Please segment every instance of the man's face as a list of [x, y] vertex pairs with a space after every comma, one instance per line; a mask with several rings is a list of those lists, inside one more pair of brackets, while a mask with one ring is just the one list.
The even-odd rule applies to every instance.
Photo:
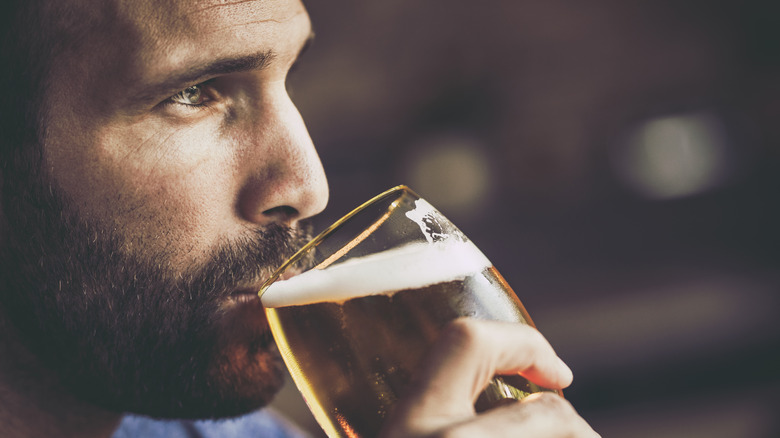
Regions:
[[69, 18], [81, 28], [81, 38], [52, 61], [44, 110], [45, 130], [41, 167], [29, 190], [23, 189], [17, 211], [5, 211], [10, 223], [4, 257], [6, 281], [16, 293], [13, 302], [24, 317], [32, 348], [60, 369], [65, 383], [100, 404], [154, 415], [185, 416], [235, 415], [264, 403], [279, 386], [280, 366], [259, 302], [235, 295], [256, 292], [261, 281], [306, 238], [299, 221], [320, 211], [327, 201], [327, 186], [322, 168], [304, 125], [285, 88], [286, 75], [312, 32], [307, 14], [299, 0], [265, 0], [226, 2], [215, 0], [115, 0], [79, 9]]

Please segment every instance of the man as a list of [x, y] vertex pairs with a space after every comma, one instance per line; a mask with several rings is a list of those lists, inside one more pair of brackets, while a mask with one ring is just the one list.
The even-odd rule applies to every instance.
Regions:
[[[122, 422], [123, 411], [158, 418], [225, 418], [250, 413], [268, 402], [281, 384], [281, 365], [257, 299], [251, 297], [264, 277], [308, 237], [304, 219], [324, 209], [328, 195], [324, 173], [305, 126], [285, 90], [285, 76], [312, 35], [309, 19], [300, 0], [113, 0], [107, 1], [37, 0], [4, 5], [3, 86], [9, 97], [3, 103], [0, 319], [0, 437], [60, 437], [155, 436], [239, 435], [252, 430], [280, 436], [288, 432], [259, 413], [230, 423], [156, 422], [135, 416]], [[527, 327], [461, 320], [448, 329], [417, 377], [419, 390], [400, 403], [386, 427], [386, 437], [437, 436], [517, 436], [596, 436], [563, 399], [550, 394], [474, 416], [471, 400], [494, 373], [521, 371], [538, 383], [557, 388], [567, 386], [572, 376], [540, 335]]]

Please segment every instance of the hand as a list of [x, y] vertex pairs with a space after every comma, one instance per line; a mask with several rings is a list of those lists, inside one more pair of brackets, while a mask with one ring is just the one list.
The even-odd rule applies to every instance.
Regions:
[[386, 423], [381, 438], [523, 437], [534, 438], [568, 437], [575, 438], [594, 438], [599, 437], [566, 400], [554, 393], [534, 393], [521, 401], [510, 403], [476, 415], [473, 405], [479, 394], [495, 375], [519, 373], [536, 384], [553, 389], [562, 389], [572, 382], [572, 372], [557, 356], [550, 345], [537, 330], [525, 325], [461, 318], [448, 325], [430, 352], [410, 385], [410, 392], [399, 402]]

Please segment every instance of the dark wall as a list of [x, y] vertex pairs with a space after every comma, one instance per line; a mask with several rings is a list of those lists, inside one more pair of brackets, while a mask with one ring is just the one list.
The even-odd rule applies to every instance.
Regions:
[[307, 3], [318, 36], [289, 83], [330, 176], [332, 204], [321, 222], [328, 222], [377, 192], [400, 183], [410, 184], [460, 226], [508, 278], [542, 330], [575, 371], [575, 383], [565, 394], [604, 437], [780, 437], [773, 394], [780, 388], [780, 325], [777, 321], [780, 249], [780, 154], [778, 149], [780, 108], [780, 10], [775, 2], [742, 1], [600, 0], [581, 2], [558, 0], [534, 1], [381, 1], [333, 0]]

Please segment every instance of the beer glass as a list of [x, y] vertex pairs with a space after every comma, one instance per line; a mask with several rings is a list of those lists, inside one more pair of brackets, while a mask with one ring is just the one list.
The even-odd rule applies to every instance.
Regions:
[[[330, 437], [376, 437], [386, 415], [404, 390], [419, 361], [445, 325], [453, 319], [464, 316], [534, 325], [525, 309], [504, 279], [477, 247], [433, 207], [405, 186], [398, 186], [371, 199], [326, 229], [280, 267], [262, 287], [260, 293], [274, 337], [292, 377], [318, 422]], [[519, 399], [543, 389], [517, 375], [496, 377], [481, 394], [474, 408], [479, 412], [506, 399]]]

